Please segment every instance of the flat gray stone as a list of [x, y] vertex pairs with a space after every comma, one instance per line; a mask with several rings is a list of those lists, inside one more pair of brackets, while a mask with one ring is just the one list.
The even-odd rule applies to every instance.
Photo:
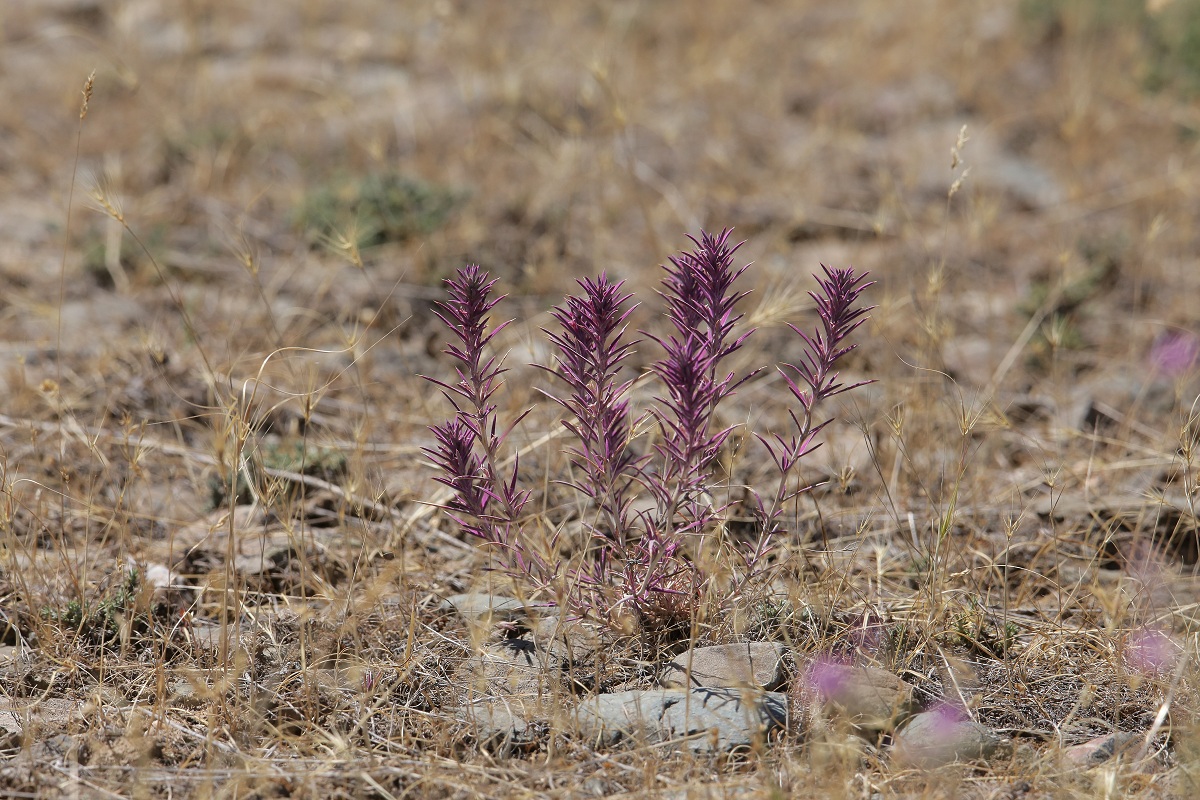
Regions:
[[918, 165], [915, 190], [928, 197], [945, 197], [954, 176], [947, 170], [948, 162], [928, 156], [932, 153], [944, 153], [954, 143], [963, 123], [968, 123], [968, 141], [962, 151], [963, 162], [971, 169], [966, 181], [966, 187], [1002, 197], [1017, 208], [1035, 210], [1050, 208], [1062, 203], [1068, 192], [1054, 174], [1036, 161], [1011, 151], [995, 132], [969, 118], [943, 117], [924, 124], [907, 128], [874, 145], [890, 159]]
[[1144, 737], [1126, 732], [1117, 732], [1096, 738], [1085, 743], [1066, 748], [1063, 752], [1063, 757], [1069, 764], [1080, 767], [1088, 767], [1100, 764], [1129, 750], [1135, 743]]
[[517, 698], [488, 698], [469, 703], [460, 710], [459, 717], [471, 727], [479, 745], [483, 748], [501, 755], [507, 755], [536, 744], [548, 727], [553, 703], [548, 697], [544, 702], [536, 699], [515, 697]]
[[470, 690], [473, 696], [514, 697], [540, 697], [559, 690], [561, 682], [561, 666], [557, 659], [531, 641], [520, 639], [485, 644], [455, 672], [459, 685]]
[[15, 736], [21, 736], [23, 732], [23, 715], [18, 712], [11, 709], [0, 709], [0, 740], [5, 739], [5, 734]]
[[[193, 642], [200, 648], [208, 650], [217, 650], [220, 646], [222, 631], [222, 625], [209, 623], [204, 621], [196, 620], [192, 624], [189, 632]], [[243, 629], [239, 624], [227, 625], [227, 643], [231, 651], [238, 648]]]
[[934, 769], [952, 763], [987, 759], [997, 751], [1002, 741], [1001, 737], [985, 726], [968, 718], [963, 711], [948, 706], [917, 714], [896, 735], [893, 751], [894, 758], [901, 765], [926, 769]]
[[560, 707], [563, 697], [561, 665], [555, 657], [533, 642], [521, 638], [485, 644], [455, 672], [454, 682], [464, 690], [464, 703], [457, 716], [472, 727], [480, 746], [501, 755], [507, 755], [536, 743], [548, 727], [553, 712]]
[[576, 712], [580, 734], [592, 744], [610, 746], [629, 741], [641, 744], [658, 744], [676, 742], [692, 752], [717, 752], [750, 746], [772, 731], [786, 728], [788, 716], [787, 695], [776, 692], [756, 692], [725, 689], [694, 688], [690, 690], [676, 689], [633, 690], [599, 695], [581, 703]]
[[773, 690], [781, 686], [786, 679], [784, 668], [785, 645], [775, 642], [748, 642], [693, 648], [668, 663], [658, 682], [665, 687], [681, 688], [686, 686], [716, 688], [749, 688]]
[[525, 604], [516, 598], [482, 593], [465, 593], [454, 595], [442, 601], [440, 609], [455, 612], [468, 621], [483, 624], [490, 622], [502, 622], [525, 618], [528, 614]]
[[540, 646], [566, 664], [586, 664], [594, 661], [611, 642], [600, 629], [595, 626], [577, 621], [565, 620], [553, 615], [541, 619], [533, 628], [533, 639]]

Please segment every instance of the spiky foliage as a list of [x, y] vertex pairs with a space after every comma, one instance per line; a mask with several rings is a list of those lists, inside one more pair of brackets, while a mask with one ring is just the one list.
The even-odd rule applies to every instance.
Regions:
[[[697, 249], [671, 258], [660, 293], [667, 305], [667, 316], [676, 332], [656, 340], [666, 353], [652, 368], [665, 390], [661, 395], [658, 416], [662, 437], [657, 449], [663, 465], [658, 480], [650, 486], [660, 506], [656, 527], [666, 531], [703, 529], [715, 512], [704, 490], [710, 466], [733, 429], [710, 430], [718, 405], [758, 370], [739, 379], [731, 372], [721, 375], [721, 362], [742, 347], [753, 329], [734, 336], [734, 328], [742, 318], [735, 307], [748, 293], [734, 290], [734, 284], [747, 267], [733, 268], [733, 257], [742, 244], [729, 246], [730, 229], [725, 229], [716, 237], [702, 231], [699, 239], [690, 237]], [[683, 520], [675, 519], [682, 512]]]
[[768, 437], [755, 433], [778, 467], [780, 479], [775, 493], [766, 504], [759, 498], [760, 512], [764, 520], [762, 534], [747, 560], [747, 573], [752, 575], [757, 564], [766, 553], [771, 539], [781, 532], [779, 518], [787, 499], [815, 488], [812, 484], [789, 489], [789, 481], [799, 461], [819, 446], [817, 437], [833, 418], [817, 422], [816, 412], [821, 404], [831, 398], [873, 382], [869, 380], [847, 385], [838, 383], [837, 363], [856, 348], [858, 344], [847, 344], [848, 337], [863, 323], [874, 306], [862, 307], [858, 305], [861, 294], [874, 283], [865, 281], [869, 273], [855, 274], [854, 268], [834, 269], [822, 265], [825, 277], [814, 275], [820, 290], [808, 294], [815, 301], [820, 324], [811, 334], [790, 323], [789, 327], [804, 341], [804, 358], [798, 365], [783, 364], [778, 369], [792, 397], [799, 405], [799, 414], [796, 407], [788, 410], [795, 427], [788, 439], [776, 433]]
[[457, 380], [453, 383], [423, 376], [441, 389], [456, 411], [452, 420], [430, 427], [438, 446], [423, 450], [441, 473], [438, 480], [455, 492], [446, 507], [467, 532], [500, 549], [499, 561], [506, 571], [533, 579], [540, 589], [551, 582], [557, 568], [526, 546], [520, 534], [520, 519], [530, 492], [518, 489], [519, 460], [516, 456], [506, 479], [500, 471], [500, 451], [504, 440], [520, 418], [503, 431], [498, 431], [497, 407], [493, 399], [502, 385], [503, 366], [500, 359], [489, 352], [492, 341], [511, 321], [490, 328], [490, 313], [503, 298], [491, 295], [496, 281], [477, 265], [468, 265], [446, 282], [450, 299], [435, 305], [435, 312], [457, 341], [449, 343], [445, 352], [455, 360]]
[[623, 282], [612, 282], [603, 272], [598, 278], [579, 281], [583, 295], [567, 297], [563, 305], [554, 308], [550, 315], [561, 325], [561, 332], [545, 332], [557, 350], [556, 365], [548, 370], [571, 390], [564, 396], [545, 394], [570, 414], [562, 423], [580, 442], [569, 451], [583, 476], [573, 485], [594, 502], [602, 520], [592, 527], [620, 547], [624, 547], [630, 531], [630, 491], [638, 461], [630, 447], [631, 426], [628, 393], [633, 381], [619, 379], [620, 370], [636, 343], [625, 340], [628, 317], [636, 306], [627, 304], [633, 295], [622, 291]]
[[[633, 297], [605, 274], [578, 282], [582, 291], [551, 310], [558, 329], [545, 332], [556, 353], [553, 365], [542, 367], [566, 387], [565, 393], [544, 392], [567, 413], [562, 423], [578, 441], [568, 452], [578, 473], [568, 484], [591, 501], [595, 514], [584, 523], [593, 540], [582, 564], [569, 571], [571, 582], [556, 584], [557, 598], [577, 613], [623, 627], [630, 617], [641, 627], [668, 627], [689, 619], [709, 579], [690, 556], [692, 546], [715, 532], [725, 509], [716, 498], [728, 479], [714, 473], [714, 463], [734, 429], [716, 422], [719, 405], [760, 369], [739, 376], [723, 364], [754, 331], [736, 331], [743, 316], [736, 309], [747, 293], [734, 287], [746, 268], [734, 268], [729, 229], [716, 236], [701, 231], [694, 250], [671, 258], [660, 290], [673, 331], [662, 338], [646, 334], [664, 353], [649, 369], [660, 387], [648, 413], [659, 434], [650, 454], [638, 456], [631, 440], [637, 427], [628, 399], [635, 380], [621, 374], [637, 342], [627, 337]], [[457, 382], [436, 381], [455, 408], [455, 418], [431, 429], [438, 445], [425, 450], [454, 496], [446, 506], [467, 532], [503, 549], [502, 567], [548, 586], [563, 574], [559, 565], [523, 545], [518, 518], [530, 495], [518, 489], [516, 466], [506, 479], [500, 476], [498, 452], [508, 430], [498, 435], [494, 398], [504, 371], [487, 347], [507, 322], [490, 329], [489, 315], [501, 298], [491, 296], [495, 281], [472, 265], [447, 282], [451, 297], [436, 310], [457, 341], [445, 350], [456, 362]], [[870, 310], [856, 307], [866, 277], [827, 268], [815, 299], [822, 326], [811, 335], [792, 326], [805, 342], [805, 360], [780, 368], [799, 409], [790, 412], [797, 430], [789, 437], [758, 437], [780, 469], [780, 487], [768, 501], [758, 500], [764, 526], [754, 550], [745, 554], [743, 581], [752, 577], [779, 528], [779, 515], [789, 496], [788, 479], [798, 461], [811, 450], [825, 422], [815, 422], [814, 411], [822, 401], [863, 384], [842, 386], [833, 367], [855, 347], [844, 343]], [[633, 502], [643, 490], [655, 500], [654, 509], [634, 513]]]

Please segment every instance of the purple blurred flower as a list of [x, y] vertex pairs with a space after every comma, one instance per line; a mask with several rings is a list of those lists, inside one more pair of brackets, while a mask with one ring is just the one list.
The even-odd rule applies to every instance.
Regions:
[[1171, 637], [1163, 631], [1147, 627], [1132, 634], [1126, 644], [1124, 659], [1130, 668], [1147, 675], [1154, 675], [1169, 671], [1174, 668], [1178, 658], [1178, 647]]
[[926, 712], [933, 716], [934, 724], [931, 732], [936, 737], [950, 738], [957, 735], [959, 725], [970, 718], [965, 709], [958, 705], [943, 700], [937, 703]]
[[1149, 361], [1156, 370], [1166, 376], [1173, 378], [1182, 376], [1192, 370], [1200, 359], [1200, 337], [1185, 331], [1167, 331], [1158, 337], [1151, 347]]
[[839, 696], [850, 680], [851, 674], [846, 663], [831, 657], [819, 657], [813, 661], [808, 670], [806, 677], [808, 686], [819, 698], [826, 699]]

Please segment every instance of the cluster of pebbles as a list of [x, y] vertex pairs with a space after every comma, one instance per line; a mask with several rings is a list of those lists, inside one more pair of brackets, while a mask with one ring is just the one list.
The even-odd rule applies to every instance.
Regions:
[[[664, 663], [647, 665], [647, 675], [627, 685], [595, 691], [596, 664], [611, 655], [611, 646], [598, 631], [528, 608], [515, 599], [482, 594], [460, 594], [446, 600], [443, 607], [464, 617], [478, 636], [474, 654], [457, 672], [463, 691], [459, 717], [472, 727], [479, 744], [505, 753], [535, 747], [552, 731], [568, 732], [596, 747], [612, 747], [627, 743], [711, 753], [763, 746], [784, 732], [812, 736], [841, 732], [885, 747], [897, 766], [931, 769], [955, 762], [983, 762], [1011, 751], [1011, 743], [956, 706], [941, 703], [921, 708], [912, 685], [879, 667], [803, 658], [779, 642], [751, 642], [693, 647]], [[1137, 737], [1119, 733], [1063, 750], [1063, 758], [1071, 765], [1083, 767], [1100, 763], [1135, 745]]]

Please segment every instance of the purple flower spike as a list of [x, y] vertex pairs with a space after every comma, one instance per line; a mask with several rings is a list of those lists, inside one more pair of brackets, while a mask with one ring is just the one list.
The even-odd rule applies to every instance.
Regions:
[[623, 282], [611, 282], [603, 272], [597, 280], [580, 280], [583, 296], [572, 296], [550, 313], [562, 328], [561, 333], [547, 332], [547, 337], [557, 349], [557, 366], [547, 369], [569, 387], [571, 393], [564, 397], [545, 393], [571, 415], [562, 424], [577, 437], [580, 445], [570, 450], [575, 465], [582, 470], [584, 478], [574, 486], [597, 504], [607, 526], [606, 533], [622, 548], [629, 532], [629, 492], [638, 462], [629, 447], [631, 428], [628, 395], [632, 380], [620, 381], [619, 372], [636, 342], [625, 342], [626, 322], [636, 305], [626, 305], [633, 295], [622, 292]]
[[489, 314], [504, 297], [491, 297], [496, 280], [475, 264], [460, 269], [454, 278], [447, 280], [449, 300], [435, 305], [435, 313], [457, 341], [449, 343], [445, 352], [455, 360], [457, 380], [452, 383], [424, 377], [441, 389], [456, 411], [451, 421], [430, 427], [438, 446], [422, 450], [442, 474], [437, 480], [455, 492], [445, 507], [466, 532], [500, 548], [505, 568], [544, 584], [557, 569], [526, 549], [519, 537], [519, 520], [530, 494], [517, 488], [519, 465], [515, 458], [509, 478], [500, 476], [500, 449], [507, 433], [520, 419], [502, 433], [497, 432], [496, 406], [492, 399], [502, 384], [503, 369], [498, 359], [488, 354], [489, 345], [508, 322], [490, 328]]
[[716, 513], [702, 498], [709, 468], [732, 429], [709, 432], [718, 405], [760, 369], [738, 378], [731, 372], [721, 376], [720, 365], [725, 358], [740, 349], [754, 330], [746, 331], [734, 338], [734, 328], [742, 318], [735, 307], [749, 293], [734, 290], [734, 284], [747, 267], [733, 268], [733, 257], [742, 244], [729, 246], [730, 228], [715, 237], [703, 231], [699, 239], [690, 237], [697, 249], [670, 259], [660, 293], [667, 305], [667, 315], [677, 333], [664, 339], [654, 338], [666, 353], [652, 368], [667, 390], [660, 398], [662, 409], [658, 414], [663, 443], [657, 446], [663, 466], [650, 488], [660, 504], [657, 526], [666, 531], [676, 527], [675, 514], [684, 511], [683, 527], [700, 530]]
[[875, 307], [858, 308], [856, 304], [862, 292], [875, 282], [865, 282], [867, 274], [855, 275], [853, 269], [831, 269], [822, 265], [827, 279], [815, 276], [821, 288], [821, 294], [809, 292], [816, 304], [822, 326], [810, 335], [789, 322], [789, 326], [805, 343], [804, 360], [798, 365], [784, 364], [797, 378], [792, 377], [781, 367], [780, 372], [791, 394], [800, 403], [801, 415], [790, 412], [798, 432], [787, 441], [775, 434], [775, 446], [759, 437], [777, 463], [785, 478], [795, 464], [815, 447], [814, 438], [829, 421], [818, 424], [814, 422], [814, 412], [818, 405], [832, 397], [873, 382], [863, 381], [847, 386], [837, 383], [838, 373], [833, 371], [837, 361], [855, 349], [857, 344], [843, 344], [846, 340], [866, 319], [866, 314]]
[[749, 331], [732, 340], [734, 328], [743, 316], [735, 313], [736, 306], [749, 292], [733, 292], [733, 284], [748, 267], [733, 268], [734, 255], [744, 242], [732, 246], [728, 243], [732, 229], [724, 229], [717, 237], [702, 231], [700, 239], [688, 236], [697, 247], [695, 251], [670, 258], [671, 266], [666, 268], [667, 275], [663, 281], [664, 289], [661, 293], [668, 306], [667, 315], [681, 335], [686, 336], [699, 332], [705, 345], [705, 350], [718, 361], [736, 351], [754, 331]]
[[767, 554], [770, 540], [779, 533], [778, 519], [788, 498], [812, 489], [812, 485], [800, 487], [789, 495], [788, 480], [795, 466], [818, 446], [817, 436], [831, 420], [816, 422], [815, 412], [824, 400], [873, 382], [863, 381], [847, 386], [838, 383], [838, 374], [834, 369], [838, 361], [856, 348], [857, 344], [846, 344], [848, 337], [863, 323], [874, 306], [859, 307], [858, 303], [863, 292], [875, 283], [866, 281], [867, 273], [856, 275], [853, 268], [835, 269], [822, 265], [825, 278], [815, 275], [821, 291], [808, 293], [816, 303], [820, 325], [813, 333], [807, 333], [789, 322], [789, 326], [805, 344], [804, 358], [798, 365], [784, 364], [779, 371], [791, 395], [799, 403], [800, 413], [789, 411], [796, 430], [788, 439], [774, 433], [770, 438], [754, 434], [778, 466], [780, 478], [776, 493], [767, 507], [759, 500], [759, 512], [764, 520], [764, 529], [754, 550], [747, 558], [747, 579], [755, 574], [755, 565]]
[[446, 281], [450, 297], [447, 301], [436, 304], [434, 313], [459, 341], [448, 345], [445, 352], [457, 361], [458, 381], [452, 385], [429, 377], [430, 382], [443, 388], [456, 410], [460, 409], [460, 399], [465, 402], [478, 418], [487, 417], [494, 409], [491, 400], [499, 386], [499, 378], [503, 371], [495, 359], [486, 357], [486, 349], [492, 340], [509, 322], [504, 323], [488, 331], [489, 313], [504, 297], [491, 297], [491, 291], [497, 281], [476, 265], [470, 265], [459, 270], [456, 277]]
[[792, 380], [788, 380], [789, 388], [807, 412], [824, 400], [871, 382], [865, 381], [848, 386], [837, 385], [838, 373], [831, 371], [838, 360], [857, 348], [856, 344], [844, 345], [845, 340], [866, 320], [866, 315], [874, 306], [860, 308], [855, 306], [863, 291], [875, 282], [865, 282], [868, 273], [856, 276], [853, 269], [830, 269], [822, 264], [826, 279], [815, 276], [821, 288], [821, 293], [808, 293], [815, 300], [822, 327], [810, 336], [789, 322], [789, 327], [802, 338], [806, 346], [805, 360], [798, 365], [785, 365], [795, 372], [806, 386], [807, 390], [800, 389]]

